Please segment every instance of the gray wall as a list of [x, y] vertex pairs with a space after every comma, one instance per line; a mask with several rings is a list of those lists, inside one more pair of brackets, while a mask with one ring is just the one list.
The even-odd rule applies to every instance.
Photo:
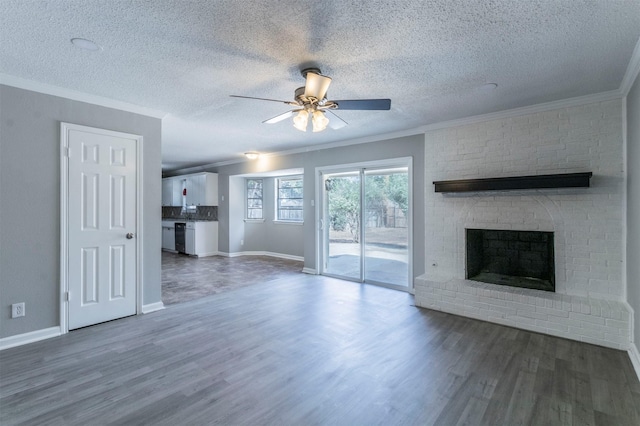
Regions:
[[[256, 161], [251, 161], [213, 168], [206, 170], [219, 173], [219, 193], [226, 199], [220, 202], [219, 211], [220, 232], [219, 251], [230, 253], [246, 250], [240, 246], [239, 242], [243, 235], [236, 231], [236, 227], [241, 227], [244, 234], [244, 189], [242, 185], [245, 180], [237, 177], [240, 175], [297, 168], [304, 168], [304, 203], [303, 248], [305, 268], [316, 269], [316, 226], [315, 207], [311, 205], [315, 195], [316, 181], [315, 168], [404, 157], [413, 157], [413, 272], [414, 277], [424, 273], [425, 246], [424, 235], [424, 135], [416, 135], [396, 139], [326, 149], [302, 153], [262, 158]], [[239, 202], [226, 203], [234, 197], [242, 197], [242, 210]], [[268, 251], [265, 247], [258, 249]]]
[[[144, 213], [143, 221], [144, 249], [143, 280], [144, 305], [161, 301], [161, 120], [145, 116], [11, 87], [0, 85], [0, 338], [52, 327], [59, 326], [60, 266], [60, 121], [135, 134], [143, 135], [143, 159]], [[25, 302], [26, 317], [11, 320], [11, 303]]]
[[627, 242], [627, 299], [629, 304], [635, 312], [634, 319], [634, 340], [637, 349], [640, 344], [640, 169], [640, 79], [637, 75], [634, 85], [627, 96], [627, 222], [627, 230], [626, 234]]
[[[300, 257], [304, 256], [304, 230], [302, 224], [290, 224], [274, 223], [275, 217], [275, 192], [276, 178], [272, 177], [263, 177], [263, 213], [264, 221], [256, 222], [248, 222], [244, 223], [244, 244], [241, 251], [264, 251], [286, 255]], [[244, 216], [245, 202], [245, 197], [238, 201], [242, 204], [243, 214]], [[245, 190], [244, 186], [245, 182], [244, 178], [241, 178], [243, 186], [243, 196]]]

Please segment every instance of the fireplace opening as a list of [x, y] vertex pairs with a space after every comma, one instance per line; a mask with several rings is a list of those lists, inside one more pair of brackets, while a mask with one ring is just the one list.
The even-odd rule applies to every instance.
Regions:
[[554, 237], [552, 232], [500, 230], [474, 229], [466, 229], [466, 278], [470, 280], [502, 285], [555, 292], [554, 247]]

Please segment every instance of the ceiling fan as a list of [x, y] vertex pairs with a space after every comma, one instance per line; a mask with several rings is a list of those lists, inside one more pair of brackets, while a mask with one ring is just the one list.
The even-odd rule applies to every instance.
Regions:
[[[332, 78], [322, 75], [319, 68], [305, 68], [300, 72], [306, 80], [306, 85], [295, 90], [294, 101], [287, 101], [263, 98], [235, 95], [230, 95], [231, 97], [269, 101], [283, 103], [296, 108], [262, 122], [272, 124], [293, 117], [294, 128], [303, 131], [307, 130], [309, 118], [311, 118], [313, 132], [323, 131], [328, 126], [334, 129], [338, 129], [347, 125], [346, 121], [335, 114], [332, 110], [390, 110], [391, 100], [387, 99], [334, 100], [329, 100], [325, 97]], [[327, 111], [331, 115], [332, 123], [326, 116]]]

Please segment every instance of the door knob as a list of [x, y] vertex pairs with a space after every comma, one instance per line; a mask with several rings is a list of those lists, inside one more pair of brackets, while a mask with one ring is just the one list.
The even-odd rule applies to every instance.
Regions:
[[132, 233], [127, 233], [126, 236], [127, 239], [132, 239], [134, 236], [134, 234]]

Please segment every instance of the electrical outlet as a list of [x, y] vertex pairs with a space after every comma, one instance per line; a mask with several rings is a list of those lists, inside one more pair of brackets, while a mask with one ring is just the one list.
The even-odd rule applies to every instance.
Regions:
[[25, 316], [25, 302], [20, 302], [22, 303], [18, 303], [12, 304], [12, 318], [16, 318]]
[[244, 245], [244, 240], [240, 240], [241, 247], [242, 246]]

